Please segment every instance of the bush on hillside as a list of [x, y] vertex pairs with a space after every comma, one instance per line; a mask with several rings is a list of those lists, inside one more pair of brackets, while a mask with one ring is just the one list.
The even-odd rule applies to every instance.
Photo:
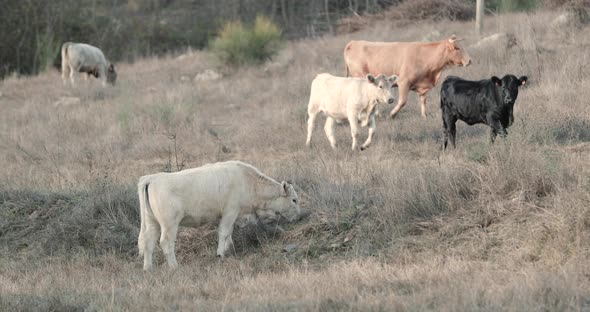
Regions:
[[281, 32], [277, 26], [271, 21], [263, 16], [259, 16], [252, 27], [246, 27], [240, 22], [230, 22], [226, 23], [220, 32], [218, 37], [210, 44], [211, 50], [223, 63], [231, 65], [244, 65], [261, 63], [269, 59], [278, 52], [281, 42]]

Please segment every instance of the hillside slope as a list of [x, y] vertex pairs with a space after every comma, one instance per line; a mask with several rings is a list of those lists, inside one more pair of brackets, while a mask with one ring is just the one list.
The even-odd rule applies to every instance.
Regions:
[[[58, 73], [49, 72], [27, 79], [10, 78], [0, 82], [0, 174], [0, 309], [65, 310], [290, 310], [422, 310], [445, 311], [508, 310], [590, 310], [590, 169], [590, 88], [587, 28], [550, 29], [549, 23], [556, 14], [540, 12], [533, 14], [508, 14], [486, 20], [486, 30], [513, 34], [517, 46], [470, 47], [478, 41], [469, 22], [426, 22], [398, 29], [385, 22], [355, 34], [289, 43], [274, 61], [256, 68], [218, 68], [207, 53], [201, 51], [119, 65], [118, 85], [104, 90], [97, 81], [79, 81], [76, 88], [63, 87]], [[343, 75], [342, 50], [348, 40], [411, 41], [443, 39], [452, 34], [462, 37], [475, 65], [465, 68], [454, 68], [443, 72], [472, 79], [510, 74], [529, 76], [529, 82], [519, 95], [515, 109], [516, 120], [507, 139], [489, 145], [486, 127], [458, 125], [458, 149], [441, 153], [442, 126], [437, 88], [429, 94], [426, 120], [421, 119], [415, 95], [395, 120], [378, 120], [376, 142], [365, 152], [351, 152], [348, 125], [337, 127], [338, 152], [332, 151], [319, 126], [311, 149], [304, 148], [306, 112], [310, 81], [321, 71]], [[283, 225], [285, 233], [276, 233], [252, 226], [234, 232], [235, 251], [224, 262], [214, 258], [216, 233], [213, 226], [181, 230], [177, 246], [180, 269], [168, 272], [158, 249], [156, 272], [143, 274], [135, 246], [139, 225], [135, 184], [140, 175], [166, 170], [174, 170], [235, 158], [253, 164], [272, 177], [294, 181], [309, 216], [295, 224]], [[194, 76], [211, 68], [223, 74], [220, 80], [194, 81]]]

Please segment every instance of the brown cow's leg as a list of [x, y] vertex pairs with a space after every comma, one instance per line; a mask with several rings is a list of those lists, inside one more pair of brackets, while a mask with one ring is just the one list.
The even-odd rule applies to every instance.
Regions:
[[406, 83], [402, 83], [398, 82], [398, 89], [399, 97], [397, 105], [393, 108], [389, 115], [389, 116], [392, 120], [402, 107], [406, 105], [409, 91], [409, 89]]
[[426, 93], [422, 94], [419, 94], [419, 98], [421, 106], [421, 116], [424, 118], [426, 118]]

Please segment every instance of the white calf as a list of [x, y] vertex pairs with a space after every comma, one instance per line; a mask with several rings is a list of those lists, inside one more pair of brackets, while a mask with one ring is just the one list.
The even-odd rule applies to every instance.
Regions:
[[351, 127], [352, 141], [352, 149], [356, 151], [357, 145], [358, 122], [360, 121], [362, 127], [369, 125], [369, 136], [360, 149], [365, 150], [371, 143], [376, 128], [375, 121], [375, 106], [379, 103], [387, 103], [392, 104], [395, 100], [392, 94], [392, 85], [398, 77], [394, 75], [388, 77], [381, 75], [376, 78], [370, 74], [363, 78], [349, 78], [337, 77], [324, 73], [316, 76], [311, 85], [311, 92], [308, 107], [308, 129], [306, 145], [310, 145], [316, 117], [319, 112], [323, 112], [327, 116], [325, 131], [332, 148], [337, 148], [334, 134], [335, 124], [347, 119]]
[[217, 163], [173, 173], [158, 173], [141, 177], [138, 184], [138, 191], [140, 206], [141, 226], [138, 242], [139, 253], [144, 255], [144, 270], [150, 270], [152, 266], [152, 254], [159, 231], [160, 233], [160, 244], [169, 266], [174, 269], [177, 265], [174, 246], [179, 225], [195, 227], [207, 223], [219, 223], [217, 256], [222, 257], [232, 244], [231, 236], [235, 222], [239, 217], [251, 214], [264, 219], [275, 218], [280, 215], [291, 221], [295, 220], [299, 215], [300, 211], [297, 194], [291, 184], [284, 181], [280, 183], [265, 175], [251, 165], [237, 161], [229, 161]]

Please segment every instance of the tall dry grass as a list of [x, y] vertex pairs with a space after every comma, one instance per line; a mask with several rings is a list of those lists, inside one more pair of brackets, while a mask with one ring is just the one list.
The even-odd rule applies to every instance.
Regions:
[[[515, 34], [516, 47], [479, 50], [468, 47], [478, 41], [469, 22], [426, 22], [397, 29], [385, 22], [357, 34], [290, 42], [273, 61], [262, 66], [234, 70], [222, 69], [224, 79], [195, 83], [191, 77], [216, 65], [203, 51], [119, 65], [120, 77], [116, 87], [103, 89], [97, 81], [80, 82], [77, 88], [64, 88], [55, 71], [26, 79], [10, 78], [0, 83], [0, 156], [4, 165], [0, 170], [0, 305], [3, 309], [58, 310], [195, 310], [427, 310], [442, 311], [509, 310], [554, 311], [590, 309], [589, 257], [590, 215], [590, 135], [588, 29], [551, 30], [548, 25], [556, 13], [512, 14], [486, 19], [485, 30]], [[334, 153], [320, 130], [311, 149], [304, 148], [306, 111], [310, 82], [317, 73], [343, 74], [342, 50], [347, 40], [414, 41], [424, 38], [444, 38], [454, 33], [462, 37], [475, 65], [447, 70], [444, 74], [479, 79], [508, 73], [530, 77], [526, 87], [520, 92], [515, 109], [516, 120], [507, 138], [489, 145], [486, 127], [458, 125], [458, 149], [441, 152], [442, 125], [436, 88], [429, 94], [426, 120], [421, 119], [415, 95], [394, 121], [378, 120], [376, 142], [367, 152], [350, 152], [345, 147]], [[214, 258], [215, 231], [213, 226], [181, 230], [177, 250], [181, 267], [176, 273], [163, 268], [144, 275], [134, 247], [139, 225], [134, 185], [140, 175], [236, 158], [253, 164], [272, 177], [294, 181], [309, 216], [298, 223], [284, 226], [285, 234], [251, 227], [236, 230], [233, 256], [220, 263]], [[336, 133], [343, 147], [350, 143], [349, 131], [345, 124]], [[79, 97], [79, 104], [55, 104], [62, 97]]]

